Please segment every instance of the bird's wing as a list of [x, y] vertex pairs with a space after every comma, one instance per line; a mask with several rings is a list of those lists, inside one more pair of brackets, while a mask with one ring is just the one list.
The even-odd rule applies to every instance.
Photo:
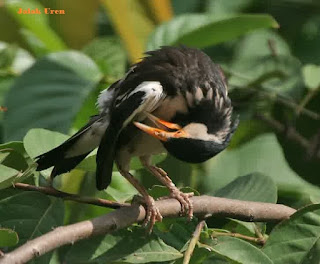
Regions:
[[159, 104], [165, 96], [162, 85], [157, 81], [147, 81], [142, 83], [133, 89], [129, 89], [124, 93], [118, 95], [111, 110], [110, 123], [100, 143], [96, 159], [97, 163], [96, 179], [97, 188], [100, 190], [104, 189], [111, 183], [112, 168], [116, 150], [116, 143], [121, 130], [133, 120], [138, 120], [143, 117], [145, 112], [152, 112]]

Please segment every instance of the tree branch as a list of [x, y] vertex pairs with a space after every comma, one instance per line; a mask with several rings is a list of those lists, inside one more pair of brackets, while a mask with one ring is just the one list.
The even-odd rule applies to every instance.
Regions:
[[14, 188], [23, 190], [28, 191], [35, 191], [43, 193], [52, 196], [64, 199], [65, 200], [69, 200], [81, 203], [83, 203], [95, 205], [110, 208], [117, 209], [121, 207], [128, 207], [131, 205], [127, 203], [120, 203], [103, 199], [97, 198], [87, 197], [74, 194], [72, 194], [60, 191], [51, 187], [47, 187], [37, 186], [32, 185], [23, 183], [15, 183], [13, 187]]
[[[36, 257], [40, 256], [61, 246], [69, 244], [97, 235], [105, 234], [120, 229], [130, 226], [134, 223], [142, 221], [145, 216], [145, 210], [143, 206], [135, 205], [128, 207], [124, 207], [102, 216], [89, 220], [66, 226], [59, 227], [48, 233], [29, 241], [25, 244], [0, 258], [0, 264], [12, 264], [25, 263]], [[283, 205], [235, 200], [208, 196], [191, 197], [194, 209], [194, 214], [200, 217], [211, 215], [223, 217], [230, 217], [246, 221], [265, 222], [277, 222], [288, 218], [297, 210]], [[177, 217], [180, 215], [181, 207], [180, 203], [174, 199], [156, 201], [156, 205], [163, 217]]]

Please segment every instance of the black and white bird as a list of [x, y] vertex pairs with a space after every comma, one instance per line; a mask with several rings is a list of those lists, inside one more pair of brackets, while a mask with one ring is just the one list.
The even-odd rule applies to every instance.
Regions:
[[67, 172], [74, 168], [92, 151], [98, 147], [97, 158], [96, 185], [99, 190], [107, 188], [111, 181], [113, 163], [115, 162], [119, 171], [139, 192], [143, 196], [147, 211], [145, 223], [150, 222], [151, 229], [156, 220], [161, 221], [162, 217], [155, 206], [153, 198], [149, 196], [146, 190], [132, 175], [129, 171], [130, 159], [135, 156], [139, 157], [143, 165], [163, 184], [170, 190], [171, 197], [175, 198], [181, 203], [183, 212], [191, 219], [193, 211], [189, 198], [191, 194], [182, 193], [163, 170], [150, 163], [152, 155], [166, 152], [183, 161], [193, 163], [203, 162], [211, 158], [226, 148], [238, 124], [238, 118], [232, 119], [233, 109], [228, 94], [225, 78], [219, 66], [215, 65], [207, 55], [198, 49], [183, 47], [163, 47], [158, 50], [147, 52], [144, 59], [131, 67], [124, 77], [111, 85], [109, 89], [102, 91], [97, 102], [99, 114], [92, 117], [87, 124], [69, 139], [54, 149], [37, 157], [38, 170], [43, 170], [53, 166], [51, 177]]

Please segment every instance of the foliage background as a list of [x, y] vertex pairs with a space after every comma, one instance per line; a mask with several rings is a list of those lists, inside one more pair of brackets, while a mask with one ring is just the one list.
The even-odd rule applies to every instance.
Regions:
[[[97, 95], [124, 74], [129, 65], [143, 56], [143, 52], [165, 45], [185, 44], [203, 49], [215, 62], [220, 64], [226, 73], [235, 109], [240, 115], [241, 123], [228, 150], [202, 165], [189, 165], [169, 157], [156, 158], [178, 186], [189, 186], [201, 193], [246, 200], [283, 203], [295, 208], [318, 203], [320, 198], [319, 189], [320, 101], [320, 3], [315, 0], [235, 0], [231, 1], [221, 0], [140, 0], [86, 0], [5, 0], [0, 3], [0, 104], [3, 110], [0, 114], [0, 150], [0, 247], [6, 252], [32, 238], [47, 232], [54, 226], [76, 222], [106, 213], [109, 209], [60, 201], [37, 193], [20, 192], [11, 188], [12, 182], [23, 181], [37, 185], [45, 184], [49, 171], [41, 174], [34, 172], [33, 158], [60, 143], [84, 124], [90, 115], [96, 113], [95, 102]], [[316, 264], [319, 259], [319, 211], [316, 205], [298, 213], [295, 220], [274, 229], [275, 233], [264, 248], [230, 237], [209, 238], [216, 228], [255, 236], [254, 225], [232, 220], [210, 219], [192, 259], [191, 263], [300, 263], [311, 256]], [[179, 263], [198, 220], [188, 224], [182, 219], [157, 224], [153, 235], [147, 238], [138, 227], [63, 248], [38, 259], [37, 263], [86, 263], [91, 261], [97, 263], [123, 262], [128, 263], [164, 262]], [[111, 186], [104, 192], [95, 191], [94, 172], [94, 153], [75, 170], [55, 180], [55, 186], [63, 191], [123, 201], [131, 198], [137, 192], [115, 171]], [[317, 230], [306, 236], [314, 242], [309, 246], [299, 242], [298, 236], [291, 238], [293, 230], [287, 227], [309, 217], [317, 219], [310, 230]], [[64, 9], [67, 15], [17, 15], [18, 7]], [[158, 183], [135, 161], [133, 165], [137, 177], [149, 188]], [[279, 242], [278, 231], [287, 236], [287, 260], [282, 253], [270, 249]], [[277, 133], [262, 119], [261, 114], [281, 123], [284, 133]], [[303, 146], [289, 136], [290, 129], [299, 132], [309, 143]], [[267, 238], [274, 225], [260, 225], [260, 232]], [[298, 259], [292, 257], [299, 245], [303, 253]], [[164, 191], [158, 187], [151, 191], [157, 196]], [[239, 248], [248, 255], [235, 254], [235, 248]], [[228, 246], [218, 247], [226, 241]]]

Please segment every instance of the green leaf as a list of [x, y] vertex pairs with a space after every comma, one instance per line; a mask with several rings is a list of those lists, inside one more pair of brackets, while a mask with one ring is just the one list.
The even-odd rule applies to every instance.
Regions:
[[206, 11], [211, 13], [217, 16], [224, 14], [236, 13], [240, 13], [241, 11], [245, 11], [252, 2], [252, 0], [239, 0], [229, 1], [219, 0], [215, 0], [213, 1], [208, 1]]
[[70, 128], [75, 116], [79, 111], [84, 101], [90, 92], [97, 84], [101, 78], [101, 74], [97, 67], [91, 59], [81, 53], [74, 51], [53, 53], [39, 60], [30, 68], [17, 78], [14, 84], [8, 93], [5, 104], [10, 110], [4, 115], [4, 137], [6, 141], [14, 139], [21, 139], [29, 129], [36, 127], [44, 127], [63, 132], [67, 132]]
[[[50, 198], [43, 194], [36, 192], [25, 192], [15, 191], [14, 193], [10, 192], [6, 192], [12, 196], [0, 197], [0, 225], [5, 228], [13, 229], [19, 236], [20, 240], [17, 246], [24, 244], [29, 240], [49, 232], [54, 228], [63, 224], [64, 212], [64, 208], [63, 201], [60, 199]], [[52, 253], [49, 253], [35, 260], [35, 262], [40, 264], [49, 263]]]
[[114, 262], [137, 263], [162, 262], [173, 260], [183, 257], [181, 253], [172, 247], [167, 245], [159, 238], [152, 234], [147, 236], [144, 229], [134, 228], [132, 232], [123, 230], [115, 233], [112, 235], [100, 236], [80, 242], [72, 246], [68, 252], [65, 261], [68, 263], [101, 263], [101, 264]]
[[277, 199], [277, 186], [271, 178], [260, 173], [253, 173], [248, 175], [240, 177], [236, 179], [224, 187], [216, 191], [213, 195], [219, 197], [249, 201], [263, 202], [270, 203], [276, 203]]
[[[14, 0], [16, 1], [9, 0], [5, 0], [5, 6], [11, 15], [22, 27], [27, 29], [31, 31], [45, 46], [48, 51], [57, 51], [61, 50], [66, 49], [66, 46], [56, 33], [50, 28], [49, 23], [49, 17], [44, 12], [44, 7], [38, 2], [31, 0]], [[26, 11], [29, 7], [31, 10], [38, 8], [42, 14], [31, 15], [33, 14], [18, 14], [18, 10], [21, 8]]]
[[4, 151], [5, 150], [13, 150], [23, 155], [26, 153], [25, 148], [24, 150], [23, 142], [19, 141], [11, 141], [13, 142], [9, 142], [2, 144], [0, 144], [0, 150]]
[[121, 78], [125, 72], [126, 66], [126, 56], [125, 51], [122, 47], [120, 42], [118, 38], [112, 37], [105, 37], [99, 38], [94, 40], [84, 47], [83, 52], [93, 59], [99, 67], [101, 71], [109, 77], [116, 79]]
[[309, 65], [305, 65], [302, 69], [304, 81], [306, 86], [310, 89], [316, 89], [320, 87], [320, 66], [315, 65], [311, 64], [307, 64]]
[[6, 157], [1, 160], [1, 164], [2, 164], [8, 167], [15, 169], [19, 171], [23, 171], [27, 169], [28, 168], [28, 164], [24, 156], [21, 154], [15, 151], [7, 150], [9, 151], [2, 151], [3, 154], [7, 154]]
[[[201, 241], [203, 247], [207, 248], [220, 256], [225, 257], [225, 258], [238, 264], [245, 264], [249, 263], [262, 264], [273, 264], [272, 260], [265, 254], [262, 251], [251, 244], [240, 239], [231, 237], [220, 237], [213, 239], [206, 239], [205, 241]], [[290, 262], [285, 262], [288, 263]]]
[[[232, 75], [229, 79], [229, 84], [242, 87], [250, 86], [254, 88], [260, 85], [266, 89], [270, 90], [270, 95], [274, 92], [290, 93], [290, 95], [300, 95], [301, 91], [300, 87], [302, 83], [301, 66], [301, 62], [291, 55], [291, 52], [289, 47], [285, 40], [276, 33], [268, 30], [261, 30], [247, 35], [235, 45], [235, 54], [231, 66], [226, 69]], [[261, 106], [259, 110], [261, 112]]]
[[28, 68], [34, 63], [34, 59], [31, 54], [27, 51], [19, 47], [14, 44], [5, 43], [0, 41], [0, 53], [1, 57], [0, 62], [0, 68], [4, 68], [8, 70], [13, 74], [20, 74]]
[[[0, 41], [0, 100], [0, 105], [3, 106], [4, 104], [4, 98], [7, 92], [11, 86], [14, 80], [15, 75], [19, 75], [33, 64], [34, 60], [30, 53], [14, 44], [10, 44]], [[2, 112], [0, 114], [2, 117]]]
[[284, 221], [274, 228], [269, 237], [266, 244], [263, 249], [263, 252], [273, 260], [274, 264], [290, 263], [291, 264], [315, 264], [320, 262], [320, 204], [311, 205], [300, 210], [290, 217], [290, 219]]
[[15, 178], [19, 175], [19, 171], [16, 170], [12, 168], [5, 166], [1, 164], [0, 165], [0, 190], [3, 189], [10, 187], [14, 181]]
[[209, 14], [190, 14], [179, 16], [168, 22], [158, 27], [152, 34], [147, 46], [147, 50], [152, 50], [164, 45], [173, 45], [182, 44], [200, 48], [202, 48], [228, 41], [254, 30], [263, 28], [278, 27], [277, 22], [269, 15], [265, 15], [261, 14], [257, 15], [234, 15], [217, 19], [217, 18]]
[[[50, 198], [43, 194], [36, 192], [22, 192], [16, 191], [14, 195], [0, 198], [0, 226], [14, 230], [19, 235], [19, 242], [16, 246], [20, 246], [30, 240], [44, 234], [49, 232], [54, 228], [63, 224], [64, 212], [64, 208], [63, 201], [60, 199]], [[36, 259], [34, 263], [42, 264], [49, 263], [52, 253], [48, 253], [43, 256]]]
[[270, 176], [277, 185], [279, 191], [286, 191], [284, 190], [311, 195], [310, 194], [319, 192], [318, 188], [308, 183], [299, 177], [288, 165], [283, 154], [283, 152], [276, 138], [273, 134], [265, 134], [258, 137], [236, 149], [224, 151], [213, 159], [205, 163], [206, 168], [209, 172], [206, 180], [205, 178], [207, 192], [211, 192], [220, 188], [221, 188], [235, 179], [240, 175], [245, 175], [254, 172], [258, 172]]
[[55, 132], [44, 129], [30, 129], [26, 135], [23, 140], [24, 147], [28, 155], [32, 158], [34, 158], [56, 147], [69, 138], [68, 137], [68, 136], [58, 132]]
[[0, 228], [0, 248], [3, 247], [9, 247], [13, 246], [17, 244], [19, 240], [18, 235], [16, 232], [11, 229], [4, 228]]
[[190, 240], [195, 229], [198, 221], [194, 218], [190, 221], [184, 218], [172, 219], [166, 218], [161, 222], [157, 222], [153, 232], [167, 244], [173, 247], [181, 252], [185, 251], [189, 241]]

